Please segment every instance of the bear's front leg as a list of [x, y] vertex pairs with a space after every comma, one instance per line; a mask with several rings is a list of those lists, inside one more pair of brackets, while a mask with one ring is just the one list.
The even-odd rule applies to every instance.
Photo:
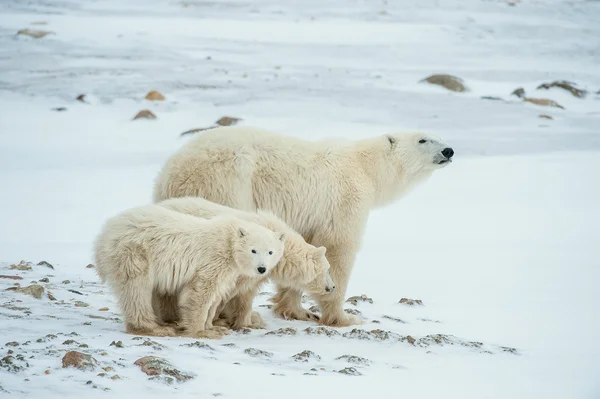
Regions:
[[290, 319], [308, 321], [319, 321], [319, 316], [305, 309], [302, 305], [302, 292], [297, 290], [278, 286], [278, 293], [270, 300], [274, 303], [273, 310], [276, 314], [285, 319]]
[[186, 336], [196, 338], [203, 338], [216, 339], [221, 338], [224, 334], [217, 330], [205, 328], [210, 309], [216, 297], [216, 290], [213, 284], [203, 282], [199, 279], [195, 278], [184, 287], [181, 292], [179, 297], [180, 317], [181, 317], [180, 328], [181, 332]]
[[328, 246], [326, 256], [331, 266], [330, 273], [336, 287], [333, 293], [326, 295], [313, 296], [318, 301], [321, 312], [320, 324], [329, 326], [340, 327], [362, 324], [362, 320], [359, 317], [345, 313], [344, 309], [345, 297], [348, 284], [356, 252], [356, 246], [346, 245]]

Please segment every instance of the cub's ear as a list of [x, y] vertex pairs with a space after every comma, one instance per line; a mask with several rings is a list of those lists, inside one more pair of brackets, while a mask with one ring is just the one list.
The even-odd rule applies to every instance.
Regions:
[[325, 256], [326, 250], [327, 249], [323, 246], [316, 248], [314, 255], [315, 259], [319, 259]]
[[388, 141], [389, 141], [391, 147], [395, 146], [396, 140], [393, 136], [389, 135], [386, 136]]
[[245, 228], [240, 226], [238, 230], [239, 235], [240, 239], [242, 237], [244, 237], [249, 234], [248, 233], [246, 229]]

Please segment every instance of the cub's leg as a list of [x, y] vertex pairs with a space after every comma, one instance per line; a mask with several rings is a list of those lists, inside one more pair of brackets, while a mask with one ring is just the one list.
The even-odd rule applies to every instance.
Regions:
[[216, 282], [207, 281], [203, 281], [196, 277], [183, 287], [179, 297], [179, 305], [181, 320], [179, 324], [184, 335], [196, 338], [207, 338], [216, 339], [221, 338], [224, 334], [218, 331], [211, 329], [205, 329], [210, 309], [216, 297], [217, 292], [216, 287]]

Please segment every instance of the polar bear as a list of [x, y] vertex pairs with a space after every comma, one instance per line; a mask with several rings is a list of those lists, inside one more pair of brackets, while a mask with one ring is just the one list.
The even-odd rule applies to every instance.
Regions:
[[[329, 273], [330, 265], [325, 255], [326, 247], [316, 247], [305, 242], [303, 238], [280, 219], [270, 212], [261, 211], [255, 212], [247, 212], [220, 205], [199, 197], [183, 197], [162, 201], [155, 204], [171, 210], [206, 219], [222, 216], [232, 216], [261, 225], [271, 230], [285, 233], [284, 245], [285, 250], [278, 264], [273, 268], [268, 276], [239, 277], [234, 291], [230, 292], [231, 297], [223, 300], [217, 314], [221, 316], [220, 324], [234, 329], [251, 328], [264, 328], [265, 324], [259, 314], [252, 311], [252, 303], [260, 287], [269, 278], [279, 286], [305, 291], [310, 295], [317, 297], [331, 295], [336, 287]], [[176, 299], [171, 295], [156, 295], [155, 310], [163, 322], [173, 322], [178, 320]]]
[[[261, 209], [272, 211], [314, 246], [326, 246], [332, 275], [337, 287], [334, 295], [320, 298], [321, 324], [335, 326], [354, 325], [358, 320], [343, 311], [346, 289], [370, 210], [389, 204], [428, 178], [435, 171], [451, 163], [454, 153], [453, 149], [439, 139], [423, 133], [401, 133], [387, 134], [355, 141], [345, 140], [331, 140], [312, 142], [254, 128], [233, 126], [216, 128], [202, 133], [188, 142], [165, 163], [155, 182], [154, 202], [174, 197], [197, 196], [231, 207], [250, 211]], [[303, 320], [317, 317], [301, 307], [301, 292], [281, 287], [273, 299], [276, 313]]]
[[109, 219], [105, 224], [94, 245], [97, 272], [103, 282], [108, 282], [116, 294], [125, 317], [126, 331], [133, 334], [164, 336], [175, 336], [177, 332], [174, 328], [158, 322], [152, 306], [153, 293], [177, 295], [181, 315], [180, 332], [189, 337], [218, 338], [223, 333], [222, 329], [213, 328], [212, 321], [221, 297], [227, 297], [240, 276], [254, 277], [268, 274], [281, 258], [284, 251], [284, 234], [232, 216], [215, 217], [210, 221], [183, 214], [155, 205], [147, 205], [127, 210]]

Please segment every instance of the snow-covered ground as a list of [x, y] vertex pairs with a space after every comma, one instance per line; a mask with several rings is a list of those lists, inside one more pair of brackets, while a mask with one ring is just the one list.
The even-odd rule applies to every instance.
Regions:
[[[520, 0], [514, 7], [501, 0], [319, 1], [228, 0], [224, 1], [4, 0], [0, 3], [0, 188], [0, 397], [105, 397], [109, 395], [253, 398], [362, 397], [477, 398], [600, 398], [600, 301], [596, 295], [600, 274], [598, 255], [600, 212], [600, 94], [600, 1]], [[346, 305], [361, 312], [366, 324], [324, 335], [311, 323], [276, 319], [267, 307], [267, 294], [258, 297], [255, 306], [268, 323], [268, 330], [230, 334], [221, 340], [187, 348], [193, 340], [180, 338], [139, 340], [125, 334], [115, 299], [87, 265], [91, 262], [91, 244], [105, 218], [125, 208], [149, 202], [154, 178], [164, 159], [188, 139], [178, 134], [189, 129], [208, 126], [225, 114], [242, 118], [244, 123], [310, 139], [336, 136], [358, 138], [386, 132], [418, 129], [442, 136], [456, 151], [455, 162], [400, 202], [372, 214], [347, 296], [365, 294], [374, 301]], [[195, 377], [180, 384], [151, 379], [132, 363], [146, 355], [160, 356]], [[457, 94], [419, 81], [435, 72], [460, 76], [471, 91]], [[61, 360], [69, 349], [92, 355], [99, 363], [92, 372], [62, 367]], [[582, 100], [561, 89], [535, 90], [540, 83], [566, 79], [589, 91]], [[526, 104], [509, 93], [522, 86], [529, 97], [553, 99], [565, 109]], [[34, 282], [45, 288], [40, 299], [7, 288]], [[53, 31], [41, 40], [14, 35], [23, 28]], [[143, 96], [153, 88], [166, 95], [166, 102], [148, 102]], [[158, 120], [131, 120], [140, 109], [151, 109]], [[317, 354], [305, 363], [292, 357], [307, 349]], [[33, 262], [32, 270], [11, 270], [21, 259]], [[282, 328], [294, 328], [296, 335], [264, 335]], [[421, 299], [424, 306], [399, 304], [401, 298]], [[252, 356], [244, 351], [250, 347], [271, 353]], [[349, 363], [346, 354], [369, 360], [358, 364]], [[335, 372], [353, 366], [361, 376]], [[74, 100], [85, 93], [87, 104]], [[502, 97], [496, 102], [481, 96]]]

